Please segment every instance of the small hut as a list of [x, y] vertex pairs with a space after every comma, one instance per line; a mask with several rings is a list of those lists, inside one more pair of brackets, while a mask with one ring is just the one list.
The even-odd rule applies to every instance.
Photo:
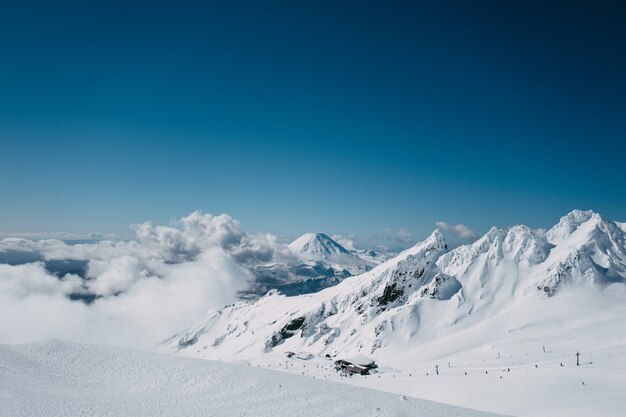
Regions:
[[314, 357], [311, 353], [303, 351], [301, 351], [295, 355], [296, 357], [297, 358], [303, 360], [309, 360], [313, 358]]
[[356, 356], [344, 359], [338, 359], [335, 363], [335, 369], [343, 373], [350, 374], [354, 374], [365, 375], [369, 374], [371, 370], [377, 368], [377, 366], [374, 359], [358, 354]]

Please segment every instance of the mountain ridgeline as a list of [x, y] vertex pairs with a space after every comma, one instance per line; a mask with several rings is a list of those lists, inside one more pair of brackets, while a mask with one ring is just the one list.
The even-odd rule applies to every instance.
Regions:
[[[438, 342], [438, 351], [430, 355], [440, 355], [450, 343], [471, 347], [508, 337], [519, 329], [531, 328], [538, 321], [545, 321], [558, 328], [560, 321], [551, 319], [568, 300], [563, 294], [573, 291], [587, 293], [617, 290], [622, 291], [626, 282], [626, 227], [591, 211], [576, 210], [561, 218], [559, 223], [546, 232], [533, 230], [525, 226], [516, 226], [504, 229], [493, 228], [475, 242], [451, 249], [440, 231], [436, 230], [424, 241], [366, 272], [346, 279], [337, 285], [315, 293], [289, 297], [273, 290], [254, 303], [240, 302], [211, 313], [204, 321], [166, 341], [164, 348], [184, 355], [226, 360], [255, 358], [261, 355], [305, 350], [317, 355], [359, 353], [381, 355], [392, 358], [414, 354], [419, 347]], [[293, 248], [327, 259], [352, 255], [332, 245], [323, 245], [324, 235], [302, 237], [292, 244]], [[568, 306], [566, 320], [581, 321], [576, 310]]]

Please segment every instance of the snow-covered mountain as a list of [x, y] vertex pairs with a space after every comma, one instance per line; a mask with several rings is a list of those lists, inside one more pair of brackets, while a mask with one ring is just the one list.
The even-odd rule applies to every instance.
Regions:
[[319, 263], [334, 269], [339, 274], [344, 274], [354, 275], [368, 271], [376, 264], [363, 259], [356, 254], [348, 250], [331, 238], [325, 234], [319, 233], [306, 233], [288, 245], [289, 249], [300, 258], [306, 261], [314, 263]]
[[[618, 224], [590, 211], [576, 210], [563, 217], [558, 224], [544, 234], [521, 225], [503, 229], [493, 228], [475, 242], [450, 250], [442, 234], [436, 229], [427, 239], [368, 272], [346, 279], [337, 285], [314, 294], [290, 297], [273, 292], [254, 303], [235, 303], [211, 314], [202, 322], [167, 341], [167, 349], [185, 355], [216, 359], [250, 359], [269, 354], [304, 350], [317, 355], [363, 353], [383, 358], [391, 366], [398, 366], [404, 360], [419, 361], [496, 342], [517, 329], [529, 328], [547, 320], [554, 328], [552, 338], [562, 334], [561, 320], [569, 320], [579, 332], [592, 325], [582, 311], [571, 306], [570, 292], [581, 292], [591, 299], [593, 293], [610, 294], [620, 302], [607, 303], [602, 308], [621, 308], [626, 279], [626, 233]], [[316, 238], [306, 237], [295, 241], [293, 247], [330, 256], [345, 254], [338, 248], [319, 248]]]
[[346, 249], [340, 244], [325, 234], [319, 233], [306, 233], [286, 246], [286, 251], [289, 256], [284, 255], [277, 261], [248, 266], [253, 272], [256, 278], [248, 291], [243, 293], [243, 298], [251, 298], [255, 299], [272, 289], [276, 289], [286, 295], [295, 295], [315, 292], [337, 284], [347, 277], [368, 271], [381, 262], [383, 258], [370, 256], [368, 259]]
[[312, 260], [317, 260], [321, 261], [334, 256], [351, 256], [350, 252], [338, 243], [323, 233], [319, 232], [317, 233], [306, 233], [295, 240], [288, 245], [292, 251]]

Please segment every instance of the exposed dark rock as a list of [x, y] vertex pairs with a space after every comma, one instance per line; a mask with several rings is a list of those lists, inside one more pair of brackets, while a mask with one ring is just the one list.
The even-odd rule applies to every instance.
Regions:
[[398, 286], [395, 282], [386, 286], [383, 291], [383, 295], [377, 299], [379, 305], [383, 306], [393, 302], [400, 298], [404, 294], [404, 290]]
[[301, 316], [292, 320], [284, 326], [279, 332], [274, 334], [270, 340], [266, 344], [266, 348], [270, 349], [276, 346], [281, 343], [285, 340], [295, 335], [305, 324], [305, 317]]
[[199, 335], [196, 333], [192, 336], [188, 338], [186, 337], [179, 339], [178, 344], [180, 348], [185, 348], [189, 346], [193, 345], [198, 341]]

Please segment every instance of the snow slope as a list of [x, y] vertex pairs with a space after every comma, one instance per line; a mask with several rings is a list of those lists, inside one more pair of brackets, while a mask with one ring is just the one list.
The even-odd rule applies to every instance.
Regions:
[[188, 359], [96, 345], [83, 345], [53, 340], [48, 342], [16, 346], [0, 345], [0, 416], [12, 417], [31, 416], [122, 416], [126, 417], [143, 416], [149, 417], [168, 416], [303, 416], [419, 416], [466, 417], [487, 415], [481, 412], [395, 395], [246, 366]]
[[[255, 303], [237, 303], [212, 313], [202, 322], [168, 340], [164, 346], [165, 350], [187, 356], [226, 360], [244, 360], [264, 364], [283, 363], [286, 351], [309, 352], [317, 357], [344, 357], [361, 353], [375, 358], [381, 367], [381, 378], [385, 373], [433, 371], [435, 364], [455, 363], [464, 370], [531, 367], [541, 361], [553, 365], [558, 358], [572, 358], [577, 349], [606, 361], [606, 378], [597, 378], [596, 389], [608, 393], [606, 416], [621, 403], [611, 393], [617, 383], [626, 385], [626, 363], [618, 357], [626, 351], [626, 234], [621, 226], [593, 212], [575, 210], [544, 234], [521, 225], [505, 229], [493, 228], [475, 242], [450, 250], [442, 234], [436, 230], [426, 240], [364, 274], [348, 278], [336, 286], [313, 294], [291, 297], [272, 292]], [[556, 389], [535, 373], [518, 380], [525, 390], [510, 386], [509, 401], [488, 401], [484, 395], [458, 396], [454, 390], [428, 390], [402, 391], [412, 384], [390, 385], [389, 390], [505, 413], [525, 415], [553, 415], [570, 407], [586, 413], [598, 408], [601, 402], [593, 389], [553, 396], [570, 384], [583, 386], [581, 378], [593, 378], [579, 367], [568, 377], [558, 361]], [[543, 346], [548, 346], [554, 356], [543, 356]], [[586, 398], [586, 407], [573, 405], [581, 398]], [[545, 401], [528, 402], [530, 394]], [[377, 386], [378, 382], [368, 379], [368, 386]], [[498, 353], [498, 362], [491, 362]]]

